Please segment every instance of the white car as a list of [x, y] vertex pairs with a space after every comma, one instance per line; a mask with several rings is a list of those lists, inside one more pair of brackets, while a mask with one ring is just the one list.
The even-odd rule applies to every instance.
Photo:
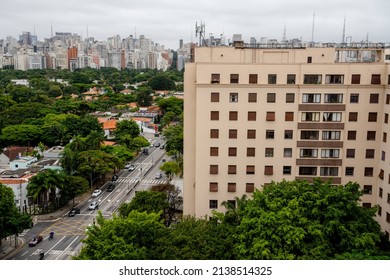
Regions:
[[157, 173], [155, 177], [155, 179], [161, 179], [162, 178], [162, 174], [161, 173]]
[[98, 202], [97, 201], [93, 201], [93, 203], [92, 201], [88, 208], [89, 210], [93, 210], [98, 209]]
[[101, 194], [101, 190], [99, 189], [97, 190], [96, 190], [92, 193], [92, 197], [96, 197], [100, 195]]

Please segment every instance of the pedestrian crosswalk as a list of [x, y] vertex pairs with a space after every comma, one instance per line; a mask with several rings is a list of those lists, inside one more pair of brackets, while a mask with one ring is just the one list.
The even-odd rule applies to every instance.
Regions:
[[[143, 179], [142, 181], [141, 179], [141, 183], [146, 184], [152, 184], [156, 185], [161, 184], [165, 184], [169, 182], [167, 180], [151, 179]], [[120, 178], [115, 182], [122, 183], [126, 183], [130, 184], [139, 181], [139, 178]]]

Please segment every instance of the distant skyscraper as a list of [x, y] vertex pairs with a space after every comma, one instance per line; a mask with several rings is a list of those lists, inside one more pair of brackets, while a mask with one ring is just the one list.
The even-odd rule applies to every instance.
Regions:
[[183, 39], [180, 39], [179, 44], [179, 48], [182, 49], [183, 47]]
[[232, 41], [232, 42], [241, 41], [242, 41], [242, 35], [240, 34], [233, 34]]

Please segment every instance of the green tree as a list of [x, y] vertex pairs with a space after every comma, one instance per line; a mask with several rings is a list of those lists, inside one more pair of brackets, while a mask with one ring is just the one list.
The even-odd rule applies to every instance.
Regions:
[[153, 98], [152, 97], [152, 89], [149, 87], [143, 86], [138, 88], [136, 93], [137, 95], [136, 100], [138, 104], [139, 107], [143, 107], [150, 106], [152, 103]]
[[11, 145], [30, 146], [34, 146], [39, 143], [43, 133], [42, 129], [38, 126], [34, 125], [27, 125], [21, 124], [19, 125], [14, 125], [8, 126], [2, 129], [2, 133], [0, 136], [0, 141], [4, 146]]
[[180, 170], [180, 167], [178, 163], [176, 162], [175, 162], [170, 161], [166, 162], [160, 166], [160, 170], [164, 171], [167, 176], [168, 176], [169, 180], [171, 180], [173, 175], [175, 175], [179, 174]]
[[166, 194], [162, 192], [142, 191], [138, 191], [135, 196], [129, 203], [125, 203], [120, 206], [118, 210], [120, 217], [126, 217], [133, 211], [152, 213], [159, 213], [161, 214], [160, 218], [162, 219], [164, 218], [163, 214], [164, 210], [169, 207]]
[[139, 136], [140, 132], [139, 126], [138, 125], [135, 121], [131, 120], [124, 120], [117, 122], [116, 127], [116, 128], [114, 131], [116, 138], [120, 140], [123, 136], [128, 135], [129, 135], [131, 139], [135, 138], [135, 137]]
[[65, 202], [72, 200], [72, 205], [74, 205], [74, 199], [75, 197], [84, 193], [88, 190], [89, 186], [89, 184], [87, 180], [86, 179], [79, 176], [67, 176], [66, 178], [66, 182], [62, 190], [61, 191], [61, 196]]
[[15, 204], [15, 197], [12, 189], [0, 183], [0, 246], [1, 244], [1, 240], [11, 235], [16, 235], [20, 233], [24, 230], [30, 228], [32, 221], [30, 216], [24, 213], [20, 213], [18, 209]]
[[167, 77], [164, 75], [156, 75], [149, 80], [148, 85], [154, 90], [174, 90], [176, 89], [174, 81], [168, 77]]
[[166, 144], [166, 151], [171, 153], [174, 154], [178, 153], [182, 154], [183, 152], [183, 127], [180, 125], [173, 125], [175, 126], [170, 126], [165, 129], [164, 128], [163, 134], [166, 138], [167, 139]]

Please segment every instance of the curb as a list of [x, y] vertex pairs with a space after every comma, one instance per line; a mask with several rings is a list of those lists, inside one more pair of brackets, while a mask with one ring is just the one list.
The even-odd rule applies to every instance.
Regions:
[[0, 260], [5, 260], [10, 256], [11, 256], [22, 247], [23, 247], [25, 243], [25, 239], [20, 237], [16, 237], [18, 238], [18, 246], [16, 247], [12, 246], [8, 246], [11, 247], [8, 251], [0, 256]]

